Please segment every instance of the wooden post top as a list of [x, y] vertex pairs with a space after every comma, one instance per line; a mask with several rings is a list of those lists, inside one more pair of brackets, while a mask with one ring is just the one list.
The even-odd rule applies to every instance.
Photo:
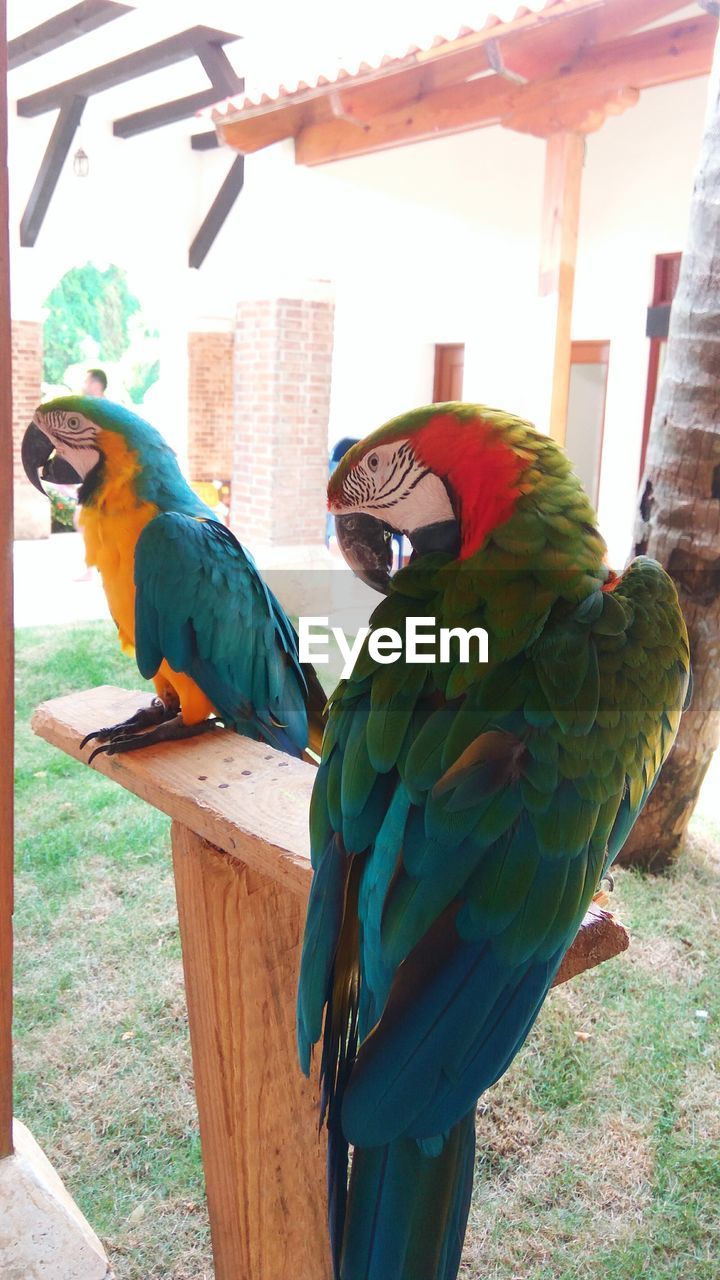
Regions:
[[[309, 851], [308, 810], [316, 768], [230, 731], [218, 730], [216, 734], [159, 745], [123, 755], [97, 757], [92, 766], [224, 852], [280, 883], [303, 899], [308, 896], [312, 874]], [[110, 686], [104, 686], [41, 703], [32, 717], [33, 732], [78, 760], [87, 760], [93, 744], [81, 754], [79, 747], [83, 737], [94, 729], [120, 722], [151, 700], [148, 694]], [[618, 954], [629, 946], [629, 936], [623, 925], [597, 903], [589, 910], [555, 980], [554, 986]]]
[[[99, 755], [91, 766], [218, 847], [306, 898], [312, 874], [309, 855], [308, 808], [316, 771], [314, 767], [225, 729], [214, 734], [160, 745], [118, 756]], [[103, 686], [41, 703], [32, 717], [33, 732], [76, 759], [86, 761], [94, 743], [81, 753], [80, 743], [87, 732], [122, 721], [151, 699], [146, 693], [109, 686]]]

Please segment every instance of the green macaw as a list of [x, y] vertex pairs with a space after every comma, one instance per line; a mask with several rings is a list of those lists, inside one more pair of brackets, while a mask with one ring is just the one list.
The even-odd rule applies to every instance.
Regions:
[[264, 584], [250, 555], [193, 491], [181, 473], [174, 452], [156, 430], [130, 410], [101, 398], [66, 396], [39, 406], [24, 436], [21, 455], [28, 479], [42, 491], [44, 482], [79, 483], [80, 526], [85, 542], [87, 563], [98, 567], [123, 649], [136, 657], [141, 675], [154, 681], [157, 697], [127, 721], [89, 733], [82, 744], [98, 739], [103, 745], [95, 750], [114, 754], [174, 738], [189, 737], [213, 728], [218, 719], [226, 726], [297, 755], [321, 737], [325, 697], [312, 668], [299, 664], [296, 634], [280, 603]]
[[[298, 999], [298, 1037], [302, 1068], [309, 1070], [312, 1045], [322, 1037], [321, 1085], [329, 1138], [329, 1219], [335, 1274], [343, 1280], [453, 1280], [458, 1270], [471, 1196], [477, 1098], [505, 1072], [526, 1038], [599, 883], [632, 829], [674, 740], [690, 681], [687, 634], [672, 581], [655, 561], [639, 557], [619, 576], [609, 570], [593, 510], [562, 449], [516, 416], [479, 406], [451, 403], [423, 408], [394, 419], [350, 449], [329, 481], [329, 506], [346, 559], [359, 575], [388, 593], [372, 615], [371, 627], [406, 634], [408, 618], [432, 618], [439, 627], [486, 629], [489, 661], [452, 654], [441, 662], [373, 660], [369, 636], [352, 673], [333, 693], [311, 808], [313, 879], [307, 916]], [[411, 540], [414, 556], [390, 581], [389, 538], [400, 531]], [[348, 1146], [354, 1148], [348, 1184]]]

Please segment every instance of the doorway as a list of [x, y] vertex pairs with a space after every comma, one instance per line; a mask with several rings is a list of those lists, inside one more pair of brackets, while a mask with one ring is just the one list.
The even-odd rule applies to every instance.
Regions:
[[606, 341], [574, 341], [571, 345], [571, 360], [567, 426], [565, 448], [573, 464], [575, 470], [594, 506], [597, 506], [600, 478], [610, 343]]
[[464, 369], [464, 344], [439, 344], [435, 346], [434, 378], [433, 387], [433, 403], [440, 403], [462, 400]]
[[639, 476], [639, 481], [642, 480], [656, 394], [661, 373], [669, 330], [670, 313], [678, 283], [682, 256], [680, 252], [673, 252], [656, 255], [652, 300], [647, 313], [646, 335], [650, 340], [650, 345]]

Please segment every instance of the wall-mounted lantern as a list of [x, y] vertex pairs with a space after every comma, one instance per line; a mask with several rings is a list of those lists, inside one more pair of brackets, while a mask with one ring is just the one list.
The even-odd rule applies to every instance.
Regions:
[[75, 153], [73, 159], [73, 171], [75, 176], [81, 178], [87, 177], [89, 173], [89, 159], [87, 154], [81, 146]]

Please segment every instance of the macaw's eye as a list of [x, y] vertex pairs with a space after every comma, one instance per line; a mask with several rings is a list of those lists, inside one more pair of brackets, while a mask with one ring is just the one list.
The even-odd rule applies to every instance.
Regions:
[[66, 425], [69, 429], [77, 429], [80, 425], [80, 418], [75, 415], [70, 415], [65, 419]]
[[372, 471], [376, 471], [379, 465], [379, 458], [377, 454], [373, 453], [368, 456], [367, 462], [368, 468]]

